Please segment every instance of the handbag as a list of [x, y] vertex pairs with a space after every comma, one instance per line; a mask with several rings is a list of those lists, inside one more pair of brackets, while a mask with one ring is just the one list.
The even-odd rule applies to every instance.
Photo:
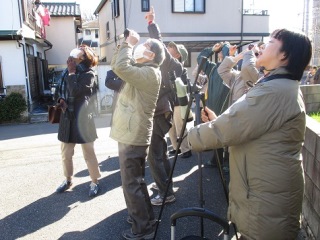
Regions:
[[60, 118], [61, 112], [62, 110], [60, 106], [59, 106], [53, 105], [55, 106], [49, 106], [48, 109], [48, 121], [53, 124], [58, 123], [60, 122]]

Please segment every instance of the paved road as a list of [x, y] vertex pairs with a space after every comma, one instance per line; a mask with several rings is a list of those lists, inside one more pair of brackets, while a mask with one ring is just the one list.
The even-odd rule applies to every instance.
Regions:
[[[0, 126], [0, 180], [1, 184], [0, 199], [0, 239], [73, 239], [85, 240], [92, 239], [105, 239], [110, 240], [121, 239], [121, 232], [131, 226], [125, 221], [127, 213], [122, 191], [117, 154], [117, 143], [109, 138], [109, 129], [110, 115], [103, 115], [96, 120], [99, 139], [95, 143], [96, 152], [100, 165], [102, 173], [101, 183], [102, 191], [96, 198], [88, 198], [88, 189], [90, 181], [87, 169], [82, 156], [81, 148], [77, 145], [74, 160], [74, 183], [73, 188], [63, 194], [56, 194], [55, 189], [63, 180], [59, 143], [57, 139], [57, 125], [46, 123], [11, 125]], [[192, 158], [184, 159], [178, 158], [175, 167], [173, 177], [177, 201], [172, 204], [166, 205], [163, 211], [156, 239], [170, 240], [170, 216], [175, 212], [183, 208], [200, 206], [200, 188], [198, 162], [199, 158], [195, 153]], [[226, 219], [226, 202], [220, 177], [217, 169], [202, 168], [203, 196], [205, 207]], [[200, 234], [200, 221], [195, 217], [180, 219], [177, 223], [176, 233], [178, 239], [185, 235]], [[208, 221], [204, 221], [204, 234], [211, 239], [223, 239], [217, 237], [221, 229]], [[147, 170], [146, 182], [150, 187], [153, 182], [149, 171]], [[211, 152], [202, 153], [203, 162], [211, 157]], [[157, 217], [161, 207], [154, 207]], [[154, 196], [157, 193], [150, 189], [150, 195]]]

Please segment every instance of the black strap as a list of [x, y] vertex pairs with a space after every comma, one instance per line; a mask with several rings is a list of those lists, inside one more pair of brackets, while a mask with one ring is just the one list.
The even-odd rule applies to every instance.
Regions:
[[296, 78], [295, 80], [291, 74], [273, 74], [275, 75], [268, 76], [260, 80], [259, 83], [267, 82], [278, 78], [283, 78], [291, 80], [298, 81]]

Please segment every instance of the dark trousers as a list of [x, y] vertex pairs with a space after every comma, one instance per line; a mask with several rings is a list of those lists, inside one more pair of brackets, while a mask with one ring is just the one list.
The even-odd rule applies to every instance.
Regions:
[[150, 221], [154, 220], [155, 218], [147, 188], [146, 184], [144, 180], [145, 172], [145, 164], [148, 148], [148, 146], [136, 146], [118, 143], [120, 168], [123, 191], [126, 203], [129, 216], [133, 219], [132, 229], [133, 233], [137, 234], [144, 233], [152, 227]]
[[[153, 178], [159, 189], [159, 196], [164, 197], [167, 185], [167, 181], [169, 177], [171, 170], [171, 164], [170, 164], [167, 152], [167, 143], [165, 135], [166, 135], [171, 127], [171, 113], [165, 113], [167, 114], [162, 114], [154, 117], [153, 122], [153, 130], [151, 138], [151, 143], [149, 149], [148, 157], [147, 157], [150, 168], [151, 174]], [[169, 188], [167, 196], [173, 195], [173, 188], [171, 183]]]

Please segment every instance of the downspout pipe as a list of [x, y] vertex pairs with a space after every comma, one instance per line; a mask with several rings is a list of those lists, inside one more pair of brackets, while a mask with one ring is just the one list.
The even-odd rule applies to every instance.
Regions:
[[46, 51], [51, 50], [53, 46], [49, 41], [45, 40], [43, 41], [48, 45], [48, 49], [44, 50], [44, 57], [46, 60]]
[[127, 27], [126, 12], [126, 0], [123, 0], [124, 14], [124, 29], [128, 28]]
[[[245, 0], [241, 0], [241, 27], [240, 40], [240, 44], [238, 45], [242, 45], [243, 39], [243, 21], [244, 17], [243, 10], [243, 1]], [[241, 48], [240, 51], [242, 50]]]
[[[26, 63], [26, 57], [25, 44], [21, 43], [17, 38], [18, 46], [21, 47], [22, 45], [23, 50], [23, 54], [25, 73], [26, 90], [27, 104], [27, 108], [29, 113], [30, 111], [30, 107], [31, 105], [30, 100], [29, 83], [28, 79], [29, 79], [28, 75], [28, 71]], [[22, 29], [22, 20], [21, 5], [21, 1], [19, 0], [17, 0], [18, 3], [19, 15], [20, 29]]]

